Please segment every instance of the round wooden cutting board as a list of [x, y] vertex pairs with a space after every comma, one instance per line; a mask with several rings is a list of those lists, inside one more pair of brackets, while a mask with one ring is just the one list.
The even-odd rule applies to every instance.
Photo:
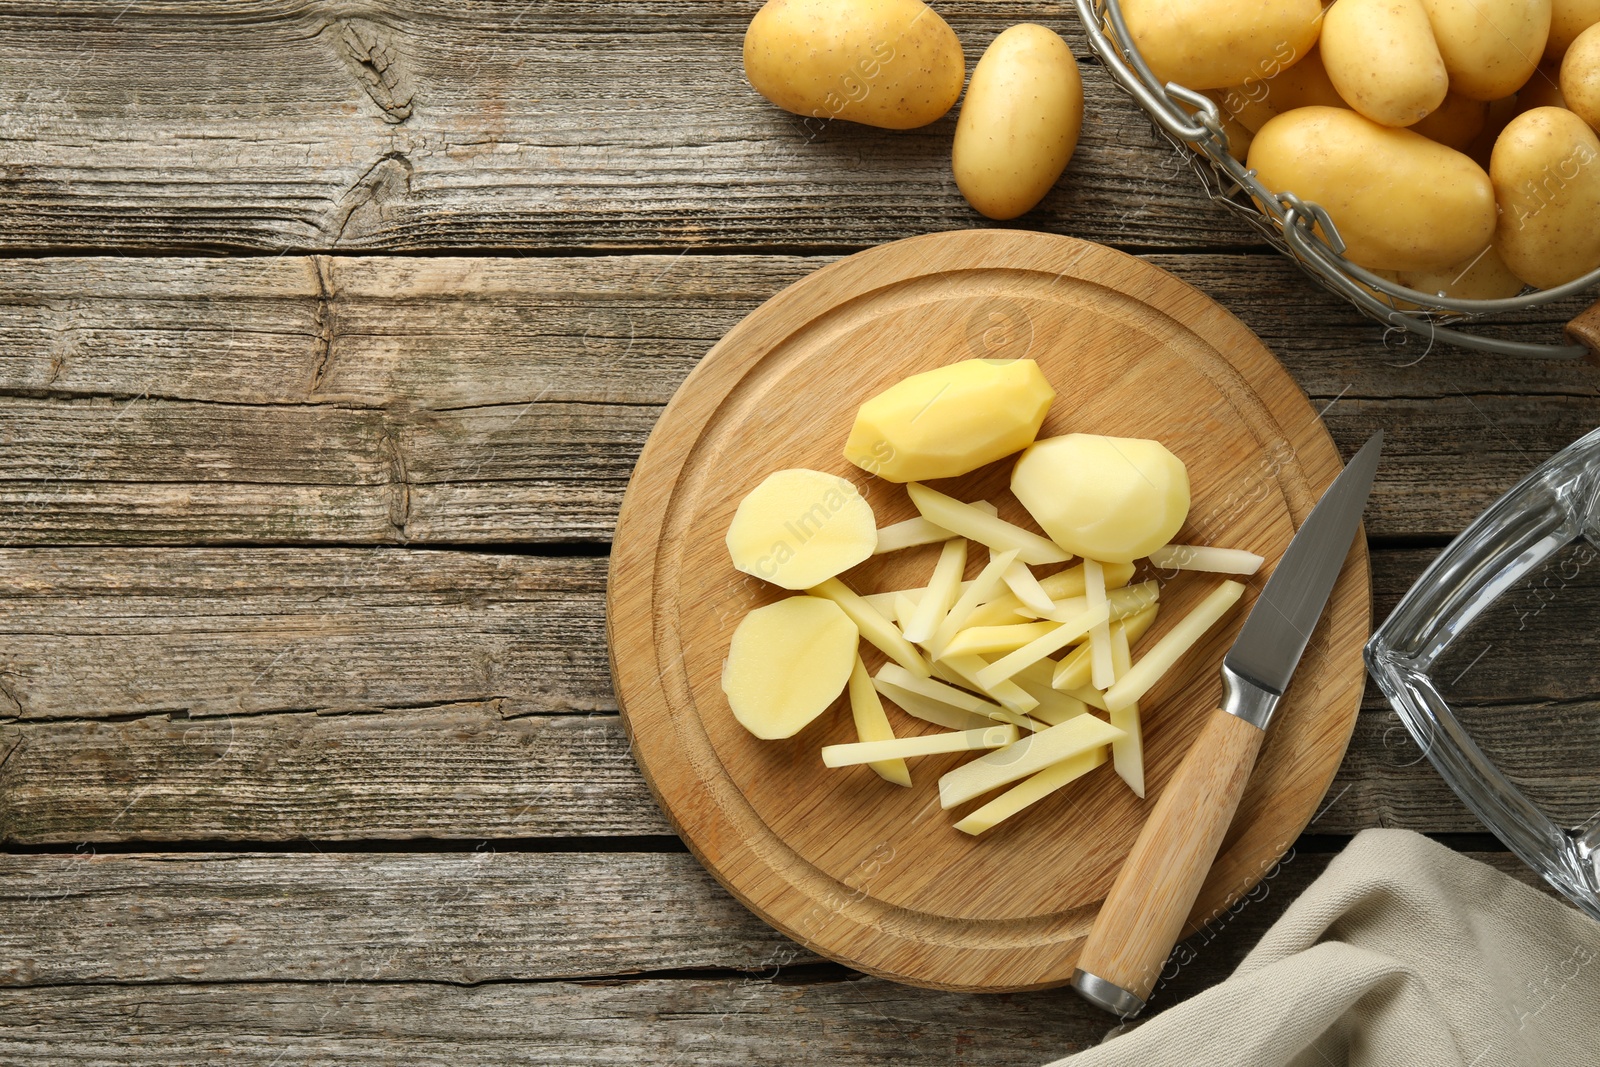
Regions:
[[[614, 681], [635, 756], [657, 799], [695, 855], [738, 898], [770, 924], [819, 953], [872, 974], [945, 989], [1004, 991], [1066, 983], [1089, 925], [1151, 806], [1220, 696], [1219, 660], [1284, 547], [1342, 464], [1321, 422], [1291, 378], [1249, 330], [1199, 291], [1139, 259], [1076, 239], [1017, 231], [961, 231], [906, 240], [856, 255], [817, 271], [758, 308], [718, 343], [682, 385], [648, 441], [624, 500], [611, 559], [608, 622]], [[935, 782], [964, 758], [948, 755], [911, 761], [912, 789], [887, 784], [866, 767], [825, 770], [817, 750], [856, 738], [844, 699], [793, 739], [758, 741], [735, 722], [719, 684], [731, 632], [748, 610], [790, 594], [734, 570], [723, 540], [738, 501], [773, 470], [804, 466], [850, 477], [886, 525], [915, 515], [903, 487], [876, 479], [846, 462], [841, 452], [859, 404], [905, 376], [975, 356], [1036, 359], [1058, 393], [1040, 436], [1077, 431], [1160, 439], [1188, 465], [1194, 502], [1178, 541], [1250, 549], [1268, 558], [1242, 604], [1142, 702], [1149, 800], [1139, 801], [1107, 765], [983, 836], [969, 837], [950, 825], [981, 801], [941, 812]], [[1191, 919], [1203, 921], [1258, 884], [1308, 823], [1339, 765], [1357, 715], [1370, 610], [1365, 539], [1359, 538], [1279, 712], [1234, 823]], [[861, 593], [924, 585], [939, 549], [930, 546], [873, 558], [843, 577]], [[1008, 491], [1009, 460], [936, 486], [963, 499], [990, 499], [1006, 518], [1036, 529]], [[1218, 582], [1216, 575], [1162, 574], [1161, 612], [1145, 648]], [[897, 734], [936, 730], [888, 706]], [[884, 658], [863, 644], [869, 671]], [[968, 577], [988, 558], [973, 551]]]

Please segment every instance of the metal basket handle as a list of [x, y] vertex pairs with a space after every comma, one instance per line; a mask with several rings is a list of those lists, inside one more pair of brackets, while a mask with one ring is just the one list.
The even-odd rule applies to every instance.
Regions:
[[[1484, 337], [1452, 328], [1447, 324], [1488, 315], [1527, 309], [1579, 293], [1600, 283], [1600, 269], [1557, 287], [1497, 300], [1468, 300], [1410, 289], [1348, 261], [1343, 255], [1344, 243], [1325, 209], [1287, 193], [1268, 190], [1252, 171], [1228, 154], [1228, 141], [1215, 101], [1176, 83], [1160, 83], [1134, 43], [1117, 0], [1073, 0], [1091, 47], [1115, 82], [1139, 104], [1163, 134], [1188, 156], [1209, 195], [1241, 217], [1323, 286], [1346, 298], [1370, 318], [1432, 340], [1442, 340], [1466, 348], [1514, 356], [1600, 361], [1600, 303], [1579, 315], [1565, 330], [1566, 345], [1537, 344]], [[1240, 202], [1239, 193], [1248, 194], [1253, 204]]]

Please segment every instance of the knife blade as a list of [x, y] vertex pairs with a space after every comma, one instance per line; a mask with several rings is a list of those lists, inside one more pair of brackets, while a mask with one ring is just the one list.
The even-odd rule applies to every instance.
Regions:
[[1071, 986], [1090, 1003], [1126, 1018], [1140, 1013], [1180, 933], [1230, 825], [1274, 711], [1291, 678], [1343, 566], [1373, 484], [1384, 435], [1380, 431], [1367, 441], [1330, 485], [1293, 538], [1223, 661], [1224, 698], [1156, 803], [1097, 916], [1081, 952]]

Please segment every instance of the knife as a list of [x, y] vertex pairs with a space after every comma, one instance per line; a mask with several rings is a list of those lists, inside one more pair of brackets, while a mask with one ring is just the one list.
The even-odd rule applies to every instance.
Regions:
[[1380, 430], [1357, 452], [1320, 499], [1288, 547], [1222, 663], [1223, 699], [1157, 801], [1097, 916], [1081, 953], [1070, 984], [1090, 1003], [1128, 1019], [1141, 1011], [1179, 936], [1233, 818], [1278, 701], [1286, 689], [1351, 547], [1374, 479], [1383, 437]]

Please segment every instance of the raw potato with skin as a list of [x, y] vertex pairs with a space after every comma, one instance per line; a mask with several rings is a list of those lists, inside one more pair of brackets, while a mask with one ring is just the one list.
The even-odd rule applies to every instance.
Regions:
[[1030, 210], [1046, 195], [1065, 169], [1077, 144], [1083, 120], [1083, 89], [1076, 61], [1063, 38], [1043, 26], [1024, 24], [1006, 29], [990, 44], [974, 70], [955, 130], [951, 167], [962, 194], [975, 209], [993, 219], [1012, 219]]
[[1507, 266], [1495, 246], [1491, 245], [1466, 264], [1459, 264], [1440, 271], [1406, 273], [1398, 279], [1401, 284], [1425, 293], [1436, 294], [1451, 298], [1487, 300], [1508, 298], [1517, 295], [1525, 285]]
[[1600, 23], [1600, 0], [1552, 0], [1552, 20], [1543, 58], [1546, 63], [1559, 63], [1577, 37], [1590, 27]]
[[1191, 89], [1221, 89], [1271, 77], [1305, 57], [1317, 42], [1322, 16], [1320, 0], [1123, 0], [1122, 10], [1131, 35], [1140, 52], [1161, 82], [1175, 81]]
[[1439, 107], [1446, 98], [1449, 77], [1434, 39], [1428, 15], [1420, 0], [1338, 0], [1326, 12], [1320, 43], [1320, 54], [1334, 88], [1355, 111], [1380, 124], [1395, 127], [1411, 126]]
[[794, 113], [813, 117], [845, 119], [883, 128], [906, 129], [926, 125], [942, 117], [958, 100], [965, 75], [964, 54], [952, 27], [919, 0], [768, 0], [751, 22], [743, 42], [744, 69], [752, 86], [772, 103]]
[[1465, 154], [1484, 129], [1488, 116], [1490, 104], [1474, 100], [1449, 92], [1443, 103], [1426, 117], [1409, 127], [1412, 131]]
[[1482, 168], [1466, 156], [1411, 131], [1385, 127], [1347, 110], [1309, 106], [1272, 119], [1254, 138], [1248, 162], [1269, 190], [1291, 192], [1326, 209], [1347, 245], [1346, 257], [1367, 268], [1406, 271], [1438, 270], [1469, 260], [1487, 245], [1495, 233], [1496, 211], [1494, 190]]
[[1558, 108], [1539, 108], [1516, 117], [1505, 129], [1495, 147], [1490, 166], [1501, 213], [1496, 243], [1508, 267], [1524, 281], [1542, 289], [1565, 283], [1600, 267], [1600, 137], [1574, 113]]
[[1544, 52], [1551, 24], [1551, 0], [1421, 0], [1427, 9], [1437, 45], [1449, 75], [1451, 90], [1474, 100], [1493, 101], [1511, 95], [1527, 82]]
[[[1589, 124], [1590, 128], [1600, 131], [1600, 23], [1581, 34], [1568, 51], [1560, 72], [1560, 91], [1565, 101], [1565, 106]], [[1600, 218], [1591, 224], [1600, 227]]]

